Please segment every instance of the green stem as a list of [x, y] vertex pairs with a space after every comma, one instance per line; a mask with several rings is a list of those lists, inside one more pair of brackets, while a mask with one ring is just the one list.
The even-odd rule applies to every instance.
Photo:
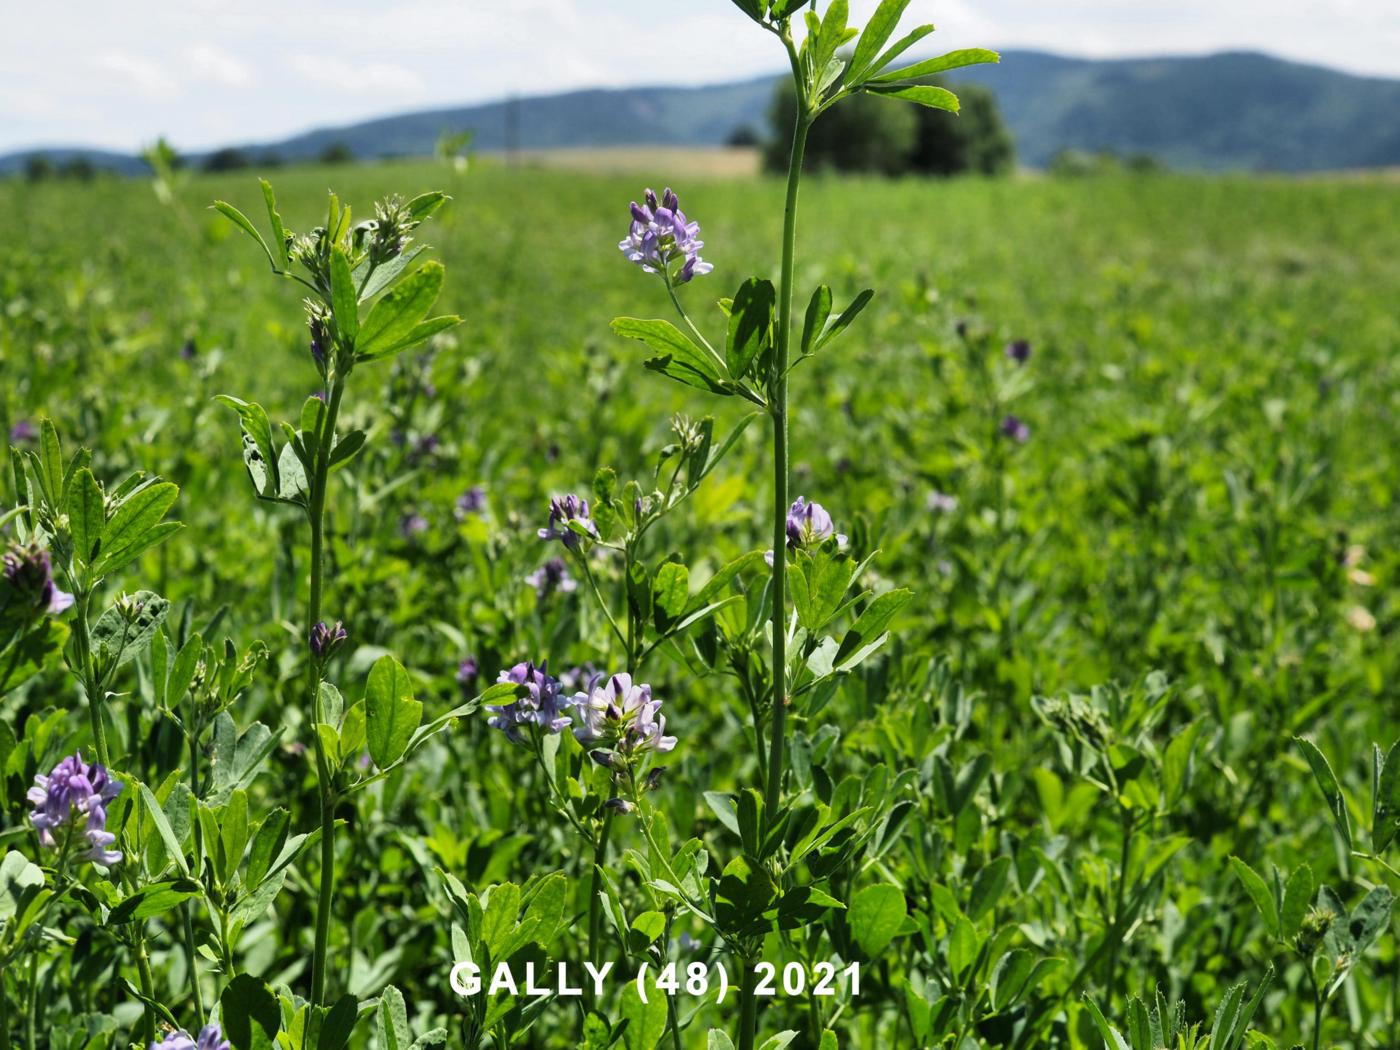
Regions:
[[741, 977], [739, 1031], [740, 1038], [738, 1050], [754, 1050], [757, 1025], [756, 976], [754, 969], [754, 960], [745, 957], [741, 962], [744, 968]]
[[601, 953], [601, 892], [602, 886], [601, 869], [606, 862], [607, 849], [614, 813], [609, 807], [604, 815], [602, 828], [595, 845], [592, 869], [590, 873], [590, 886], [588, 944], [589, 961], [596, 968], [599, 964]]
[[602, 595], [588, 561], [587, 554], [579, 550], [578, 559], [593, 594], [619, 643], [623, 648], [624, 656], [630, 659], [630, 645], [627, 637], [621, 629]]
[[28, 1041], [28, 1046], [36, 1050], [38, 1045], [36, 1036], [37, 1028], [38, 969], [39, 954], [37, 951], [32, 951], [30, 956], [29, 975], [29, 987], [27, 996], [26, 1015], [25, 1022]]
[[699, 343], [704, 347], [718, 366], [722, 375], [728, 375], [728, 370], [725, 362], [689, 317], [679, 300], [669, 273], [664, 273], [663, 280], [672, 303], [678, 314]]
[[[183, 929], [191, 989], [198, 1019], [206, 1019], [206, 1013], [198, 969], [194, 925], [194, 902], [186, 902], [183, 908]], [[198, 702], [192, 691], [190, 699], [189, 743], [190, 777], [191, 789], [195, 800], [199, 798], [198, 738], [199, 728], [197, 717]], [[202, 856], [201, 831], [198, 820], [194, 822], [196, 857]]]
[[[312, 967], [312, 1001], [316, 1006], [325, 1004], [326, 982], [326, 963], [335, 872], [334, 825], [335, 800], [331, 774], [315, 723], [320, 721], [320, 688], [323, 665], [313, 654], [310, 664], [312, 727], [320, 792], [321, 866]], [[344, 388], [344, 376], [336, 376], [333, 382], [314, 463], [315, 468], [308, 511], [311, 531], [310, 580], [306, 637], [308, 644], [313, 628], [320, 622], [324, 571], [324, 521], [331, 446]]]
[[771, 619], [773, 692], [767, 789], [765, 797], [765, 821], [775, 821], [781, 794], [784, 766], [786, 695], [786, 519], [788, 508], [788, 426], [787, 379], [792, 313], [797, 207], [801, 171], [810, 121], [798, 62], [788, 42], [799, 102], [788, 172], [776, 338], [770, 407], [773, 423], [774, 469], [772, 607]]
[[3, 969], [0, 969], [0, 1046], [10, 1047], [11, 1043], [9, 1017], [9, 1007], [5, 984], [5, 977]]

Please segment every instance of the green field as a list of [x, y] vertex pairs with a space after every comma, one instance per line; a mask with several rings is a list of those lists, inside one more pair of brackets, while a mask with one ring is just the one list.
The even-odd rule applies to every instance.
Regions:
[[[792, 491], [825, 505], [866, 567], [865, 589], [913, 588], [886, 647], [833, 687], [795, 698], [789, 796], [871, 830], [831, 871], [815, 861], [783, 876], [834, 900], [762, 942], [764, 960], [862, 962], [861, 995], [778, 997], [760, 1007], [760, 1032], [796, 1031], [795, 1047], [915, 1047], [1103, 1047], [1084, 994], [1124, 1033], [1155, 989], [1206, 1024], [1234, 985], [1271, 979], [1252, 1024], [1277, 1046], [1400, 1047], [1400, 955], [1377, 887], [1400, 888], [1393, 838], [1400, 782], [1373, 784], [1372, 746], [1395, 743], [1400, 505], [1400, 188], [1390, 182], [1122, 176], [1076, 180], [896, 181], [811, 178], [802, 187], [798, 298], [825, 282], [842, 305], [865, 287], [879, 292], [856, 326], [792, 374]], [[609, 331], [614, 316], [669, 317], [664, 290], [625, 262], [616, 246], [645, 184], [676, 186], [716, 268], [680, 293], [701, 329], [722, 340], [726, 322], [713, 304], [751, 273], [777, 276], [782, 183], [694, 175], [681, 166], [620, 177], [480, 164], [464, 175], [425, 163], [271, 171], [283, 220], [300, 231], [323, 221], [327, 187], [367, 216], [374, 198], [443, 188], [454, 197], [419, 233], [447, 268], [438, 309], [463, 324], [389, 363], [358, 366], [340, 425], [367, 431], [366, 449], [338, 474], [329, 509], [327, 616], [351, 631], [329, 673], [352, 704], [376, 658], [391, 651], [411, 673], [425, 722], [460, 703], [519, 660], [617, 670], [617, 641], [585, 588], [540, 600], [526, 577], [560, 549], [537, 538], [553, 494], [590, 491], [600, 466], [651, 488], [672, 415], [713, 416], [726, 435], [746, 412], [645, 370], [642, 348]], [[0, 185], [0, 419], [20, 449], [37, 447], [15, 424], [47, 417], [110, 487], [135, 469], [178, 483], [181, 532], [102, 583], [103, 602], [142, 586], [168, 598], [171, 652], [193, 631], [245, 653], [265, 645], [228, 712], [240, 729], [259, 721], [282, 735], [245, 790], [252, 815], [288, 806], [294, 833], [314, 830], [317, 804], [303, 654], [307, 553], [302, 515], [254, 498], [240, 458], [238, 417], [213, 396], [232, 393], [293, 421], [319, 383], [294, 287], [209, 202], [226, 198], [267, 229], [254, 177], [193, 175], [163, 204], [145, 181]], [[403, 991], [413, 1033], [444, 1026], [451, 1046], [475, 1046], [447, 978], [468, 920], [462, 893], [564, 872], [563, 919], [521, 958], [585, 960], [591, 855], [556, 809], [538, 762], [473, 714], [463, 717], [392, 775], [340, 802], [331, 987], [371, 1008], [387, 984]], [[747, 849], [719, 797], [761, 787], [750, 707], [734, 678], [704, 666], [702, 625], [681, 646], [660, 646], [644, 668], [678, 743], [650, 800], [663, 851], [699, 838], [714, 876]], [[0, 978], [18, 1048], [32, 992], [40, 1047], [125, 1046], [141, 1009], [121, 932], [91, 888], [49, 912], [50, 942]], [[734, 557], [772, 547], [767, 430], [761, 419], [640, 548], [652, 575], [671, 554], [688, 564], [691, 590]], [[0, 699], [0, 845], [40, 861], [23, 796], [34, 776], [89, 740], [82, 690], [59, 661]], [[306, 995], [320, 854], [300, 855], [279, 894], [201, 964], [206, 1003], [242, 973]], [[184, 748], [144, 652], [110, 680], [109, 730], [116, 768], [170, 799]], [[633, 859], [652, 855], [634, 815], [613, 820], [608, 867], [626, 917], [661, 912], [671, 958], [735, 961], [706, 928], [639, 878]], [[157, 998], [185, 1028], [196, 1024], [180, 909], [144, 919]], [[600, 1046], [575, 999], [512, 1015], [519, 1047]], [[707, 1048], [710, 1028], [734, 1032], [737, 1005], [680, 997], [677, 1046]], [[633, 1050], [667, 1027], [617, 984], [598, 1005]], [[1342, 783], [1351, 842], [1345, 840], [1297, 736], [1313, 738]], [[592, 572], [613, 608], [626, 606], [618, 558], [598, 550]], [[133, 815], [129, 830], [154, 878], [165, 849]], [[194, 940], [204, 946], [218, 926], [199, 896], [191, 907]], [[1300, 947], [1334, 898], [1345, 909], [1311, 948]], [[454, 501], [480, 484], [486, 512], [459, 516]], [[891, 925], [853, 935], [855, 902]], [[477, 660], [483, 684], [463, 694], [458, 663]], [[1030, 428], [1024, 444], [998, 433], [1007, 412]], [[757, 604], [765, 579], [760, 561], [739, 603]], [[350, 1045], [387, 1049], [367, 1019]], [[1024, 367], [1002, 354], [1013, 339], [1032, 346]], [[1331, 993], [1316, 1035], [1314, 979]], [[6, 471], [4, 509], [24, 502]]]

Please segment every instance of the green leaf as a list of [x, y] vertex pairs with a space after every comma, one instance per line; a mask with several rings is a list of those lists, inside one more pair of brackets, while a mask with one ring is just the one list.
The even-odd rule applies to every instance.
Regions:
[[890, 622], [914, 597], [912, 590], [900, 588], [879, 595], [869, 603], [844, 636], [835, 659], [836, 664], [841, 665], [850, 656], [870, 644], [884, 634]]
[[1011, 856], [1002, 855], [993, 859], [979, 871], [973, 882], [967, 914], [975, 923], [997, 905], [1005, 890], [1011, 865]]
[[928, 85], [899, 86], [895, 85], [880, 85], [870, 84], [865, 89], [878, 96], [913, 102], [928, 107], [955, 113], [960, 111], [960, 104], [956, 95], [947, 89]]
[[233, 1050], [271, 1050], [280, 1029], [280, 1011], [276, 996], [267, 984], [247, 974], [233, 977], [220, 996], [221, 1018], [224, 1038], [229, 1041]]
[[862, 291], [817, 340], [811, 352], [815, 353], [844, 332], [869, 303], [872, 299], [874, 294], [873, 290], [867, 289]]
[[800, 345], [801, 356], [808, 356], [815, 352], [817, 341], [828, 321], [832, 308], [832, 294], [829, 287], [822, 285], [814, 292], [806, 311]]
[[614, 320], [611, 326], [614, 332], [623, 337], [640, 341], [659, 355], [645, 363], [649, 369], [660, 372], [688, 385], [720, 394], [730, 394], [712, 357], [666, 320], [650, 320], [622, 317]]
[[118, 925], [133, 921], [139, 921], [165, 914], [186, 901], [202, 895], [200, 884], [191, 879], [183, 879], [178, 881], [152, 883], [126, 898], [108, 914], [107, 925]]
[[412, 683], [405, 669], [391, 654], [377, 660], [369, 674], [365, 698], [367, 741], [371, 757], [378, 768], [385, 769], [402, 756], [421, 721], [422, 704], [414, 698]]
[[1294, 870], [1287, 881], [1283, 894], [1279, 933], [1281, 938], [1288, 939], [1296, 935], [1307, 912], [1314, 893], [1314, 881], [1310, 866], [1303, 864]]
[[937, 57], [922, 61], [907, 67], [875, 77], [870, 81], [870, 85], [916, 80], [952, 69], [981, 64], [995, 64], [1000, 62], [1000, 55], [996, 52], [984, 49], [962, 49]]
[[1312, 741], [1296, 736], [1295, 741], [1303, 753], [1323, 794], [1334, 823], [1348, 850], [1354, 847], [1345, 797], [1327, 759]]
[[846, 918], [852, 935], [867, 958], [875, 958], [886, 948], [899, 931], [907, 915], [907, 908], [904, 891], [895, 885], [877, 884], [862, 889], [852, 898]]
[[412, 1035], [408, 1025], [406, 1005], [402, 993], [391, 984], [381, 993], [377, 1014], [377, 1023], [380, 1047], [384, 1050], [409, 1050], [412, 1045]]
[[406, 207], [410, 215], [415, 222], [421, 223], [425, 221], [451, 199], [447, 194], [441, 191], [429, 191], [418, 195], [408, 201]]
[[706, 1050], [735, 1050], [734, 1044], [730, 1038], [723, 1030], [716, 1028], [712, 1028], [708, 1033]]
[[[52, 618], [44, 618], [0, 655], [0, 696], [17, 687], [41, 671], [50, 663], [55, 663], [69, 636], [69, 630], [66, 625]], [[0, 802], [5, 796], [3, 769], [0, 769]]]
[[871, 76], [881, 71], [907, 50], [933, 32], [935, 27], [931, 25], [921, 25], [899, 40], [880, 56], [866, 71], [866, 77]]
[[215, 200], [213, 207], [232, 221], [258, 244], [267, 258], [274, 273], [278, 270], [278, 260], [273, 255], [265, 241], [249, 219], [234, 206], [222, 200]]
[[689, 574], [686, 565], [676, 562], [666, 562], [658, 569], [652, 585], [654, 608], [657, 629], [664, 633], [681, 618], [687, 607]]
[[754, 361], [771, 348], [773, 337], [773, 319], [776, 292], [771, 282], [757, 278], [748, 278], [735, 294], [729, 320], [726, 356], [729, 376], [738, 380], [746, 377]]
[[[647, 1002], [642, 1002], [635, 980], [629, 980], [622, 996], [621, 1015], [626, 1024], [623, 1034], [623, 1046], [628, 1050], [654, 1050], [665, 1032], [667, 1024], [667, 994], [654, 986], [648, 991]], [[654, 980], [657, 969], [654, 965], [650, 970], [649, 976]]]
[[[140, 591], [122, 599], [104, 612], [91, 629], [91, 641], [94, 652], [112, 661], [112, 666], [119, 666], [128, 662], [147, 650], [155, 632], [166, 619], [170, 602], [151, 591]], [[128, 614], [120, 611], [123, 604], [129, 609]]]
[[45, 877], [42, 870], [18, 852], [8, 851], [0, 859], [0, 929], [4, 929], [4, 923], [25, 912], [30, 902], [45, 887]]
[[444, 270], [442, 264], [431, 260], [406, 278], [374, 305], [359, 332], [357, 356], [368, 359], [385, 355], [410, 344], [406, 342], [437, 299], [443, 282]]
[[276, 207], [275, 194], [267, 179], [258, 179], [264, 198], [271, 229], [276, 258], [281, 270], [286, 270], [289, 265], [287, 233]]
[[40, 445], [38, 455], [38, 477], [42, 488], [54, 508], [61, 508], [63, 504], [62, 482], [65, 472], [61, 444], [56, 427], [52, 420], [46, 417], [41, 424]]
[[1107, 1050], [1133, 1050], [1124, 1038], [1106, 1019], [1093, 999], [1086, 993], [1083, 1000], [1093, 1022], [1105, 1042]]
[[253, 838], [244, 875], [245, 886], [253, 888], [259, 885], [271, 869], [273, 861], [279, 856], [287, 841], [290, 824], [289, 811], [279, 806], [270, 812], [263, 820]]
[[342, 1050], [349, 1043], [358, 1019], [358, 1001], [354, 995], [346, 994], [336, 1001], [327, 1014], [321, 1024], [316, 1046], [316, 1050]]
[[1229, 861], [1232, 868], [1263, 917], [1267, 928], [1271, 935], [1276, 938], [1280, 937], [1279, 918], [1274, 898], [1267, 885], [1261, 877], [1241, 859], [1235, 856], [1230, 856]]
[[492, 888], [488, 897], [482, 921], [482, 938], [492, 959], [497, 959], [501, 948], [509, 940], [517, 925], [520, 897], [520, 889], [515, 883], [505, 882]]
[[217, 395], [214, 399], [231, 407], [239, 414], [243, 441], [243, 459], [258, 498], [270, 499], [275, 498], [280, 487], [278, 472], [278, 461], [274, 446], [270, 424], [265, 410], [257, 403], [249, 403], [228, 395]]
[[1379, 774], [1375, 780], [1373, 803], [1372, 832], [1373, 851], [1377, 854], [1382, 853], [1393, 843], [1400, 828], [1400, 740], [1384, 756]]
[[145, 808], [146, 816], [151, 820], [164, 844], [169, 857], [184, 875], [189, 875], [190, 871], [179, 836], [176, 835], [163, 808], [150, 788], [143, 783], [139, 789], [140, 798]]
[[101, 539], [105, 522], [104, 497], [90, 469], [83, 467], [75, 476], [67, 498], [67, 512], [75, 552], [85, 565], [91, 561]]
[[883, 0], [867, 23], [859, 39], [850, 63], [849, 83], [860, 83], [866, 70], [875, 60], [880, 50], [892, 36], [911, 0]]
[[151, 485], [138, 491], [122, 502], [104, 526], [101, 537], [102, 558], [98, 562], [99, 571], [144, 539], [148, 533], [158, 525], [173, 505], [179, 493], [178, 486], [168, 481]]

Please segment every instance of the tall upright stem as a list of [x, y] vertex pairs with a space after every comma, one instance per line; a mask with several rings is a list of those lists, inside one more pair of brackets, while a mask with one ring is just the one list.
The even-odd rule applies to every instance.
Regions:
[[765, 820], [774, 820], [780, 800], [784, 768], [786, 696], [786, 519], [788, 508], [788, 434], [787, 375], [791, 332], [797, 209], [801, 171], [810, 121], [795, 59], [794, 70], [798, 92], [798, 115], [795, 122], [787, 182], [781, 272], [775, 340], [774, 373], [770, 402], [773, 430], [774, 471], [772, 605], [772, 657], [773, 691], [767, 790], [765, 796]]
[[[326, 977], [325, 972], [335, 871], [335, 854], [333, 837], [335, 800], [331, 773], [317, 732], [313, 723], [312, 737], [314, 742], [320, 792], [321, 867], [312, 968], [312, 1003], [320, 1005], [325, 1003]], [[321, 619], [324, 566], [324, 520], [331, 445], [344, 388], [344, 376], [336, 376], [332, 384], [326, 413], [315, 458], [308, 512], [311, 532], [310, 579], [306, 633], [308, 644], [314, 627]], [[314, 724], [321, 718], [320, 692], [322, 665], [313, 655], [311, 660], [309, 706]]]

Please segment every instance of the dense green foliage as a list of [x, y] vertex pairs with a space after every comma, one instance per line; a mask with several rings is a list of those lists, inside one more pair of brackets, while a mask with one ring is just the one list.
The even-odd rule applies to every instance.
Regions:
[[[1007, 173], [1015, 163], [1015, 148], [990, 89], [971, 84], [959, 89], [962, 110], [957, 114], [926, 108], [895, 105], [879, 98], [861, 96], [825, 114], [813, 126], [807, 147], [808, 164], [813, 170], [934, 175], [972, 174], [995, 175]], [[764, 150], [764, 166], [770, 172], [785, 171], [790, 150], [793, 106], [790, 89], [784, 83], [775, 94], [770, 113], [771, 136]]]
[[[803, 190], [801, 286], [831, 285], [838, 303], [880, 287], [860, 326], [793, 373], [793, 490], [823, 502], [869, 564], [867, 586], [915, 588], [888, 648], [827, 696], [797, 700], [791, 790], [874, 820], [852, 884], [831, 887], [848, 906], [765, 942], [764, 959], [862, 960], [861, 996], [766, 1002], [762, 1030], [798, 1029], [804, 1047], [830, 1027], [843, 1047], [1102, 1047], [1095, 1010], [1125, 1034], [1151, 1027], [1133, 997], [1181, 1000], [1187, 1021], [1209, 1020], [1240, 982], [1265, 989], [1252, 1025], [1282, 1047], [1316, 1042], [1311, 958], [1344, 978], [1323, 1015], [1322, 1046], [1395, 1046], [1400, 957], [1375, 895], [1400, 881], [1371, 851], [1395, 863], [1385, 811], [1371, 814], [1372, 741], [1393, 742], [1397, 668], [1397, 439], [1400, 254], [1393, 186], [1163, 178], [1065, 182], [813, 179]], [[652, 376], [607, 325], [644, 295], [616, 248], [637, 183], [486, 168], [458, 180], [443, 166], [286, 171], [278, 201], [287, 225], [303, 230], [324, 217], [326, 185], [356, 201], [447, 186], [456, 198], [422, 232], [449, 273], [438, 305], [465, 323], [388, 366], [362, 372], [342, 425], [369, 433], [329, 506], [335, 608], [351, 637], [331, 663], [350, 704], [386, 648], [406, 665], [427, 722], [462, 702], [457, 661], [475, 656], [484, 683], [518, 659], [611, 666], [617, 644], [582, 590], [541, 600], [525, 579], [553, 550], [537, 538], [551, 494], [589, 490], [598, 465], [647, 482], [670, 434], [667, 413], [716, 414], [725, 434], [745, 412]], [[217, 196], [259, 216], [263, 204], [251, 177], [188, 174], [166, 206], [140, 181], [1, 186], [0, 424], [53, 417], [69, 451], [87, 445], [98, 480], [147, 469], [179, 485], [180, 532], [105, 582], [107, 596], [146, 585], [168, 598], [171, 651], [194, 629], [249, 656], [231, 717], [282, 732], [246, 787], [250, 812], [316, 813], [300, 659], [306, 550], [289, 509], [254, 501], [239, 457], [236, 418], [212, 396], [232, 391], [292, 420], [317, 384], [294, 285], [273, 280], [239, 231], [204, 206]], [[475, 714], [458, 720], [403, 769], [341, 803], [333, 987], [371, 1001], [390, 983], [406, 993], [379, 1008], [419, 1033], [440, 1025], [460, 1047], [468, 1009], [447, 984], [463, 912], [446, 871], [473, 893], [562, 869], [570, 887], [564, 920], [534, 955], [580, 962], [590, 858], [552, 806], [540, 768]], [[678, 744], [654, 798], [671, 840], [700, 836], [716, 872], [741, 851], [733, 812], [705, 796], [763, 787], [751, 758], [749, 712], [731, 682], [666, 649], [647, 668]], [[103, 1046], [136, 1022], [135, 971], [112, 972], [121, 925], [75, 917], [38, 968], [39, 1047]], [[771, 546], [762, 436], [755, 426], [647, 545], [653, 568], [674, 551], [697, 583], [734, 556]], [[77, 686], [53, 670], [0, 698], [0, 832], [4, 847], [36, 856], [23, 795], [36, 773], [89, 740]], [[684, 184], [717, 272], [682, 291], [701, 328], [724, 331], [709, 304], [751, 272], [774, 273], [783, 187], [767, 181]], [[114, 671], [111, 736], [119, 770], [168, 798], [184, 756], [149, 653]], [[239, 973], [305, 987], [319, 863], [314, 849], [232, 946]], [[148, 921], [156, 997], [183, 1025], [195, 1024], [178, 911]], [[547, 1003], [519, 1046], [585, 1046], [575, 1001]], [[650, 904], [622, 849], [647, 850], [634, 821], [616, 820], [612, 877], [633, 918]], [[678, 999], [688, 1048], [733, 1025], [735, 1006]], [[1312, 736], [1343, 784], [1348, 845], [1297, 737]], [[657, 1019], [617, 986], [610, 1013], [635, 1021], [619, 1045], [647, 1047]], [[697, 957], [675, 939], [699, 931], [682, 912], [649, 932], [682, 960]], [[479, 483], [488, 510], [459, 518], [453, 502]], [[1355, 914], [1320, 932], [1309, 900]], [[1024, 445], [997, 434], [1008, 410], [1030, 426]], [[1015, 338], [1032, 345], [1024, 367], [1002, 356]], [[623, 585], [606, 559], [596, 569], [608, 595]], [[202, 957], [208, 1001], [226, 980]], [[0, 984], [12, 997], [32, 979], [14, 970]], [[935, 490], [958, 505], [930, 509]]]

